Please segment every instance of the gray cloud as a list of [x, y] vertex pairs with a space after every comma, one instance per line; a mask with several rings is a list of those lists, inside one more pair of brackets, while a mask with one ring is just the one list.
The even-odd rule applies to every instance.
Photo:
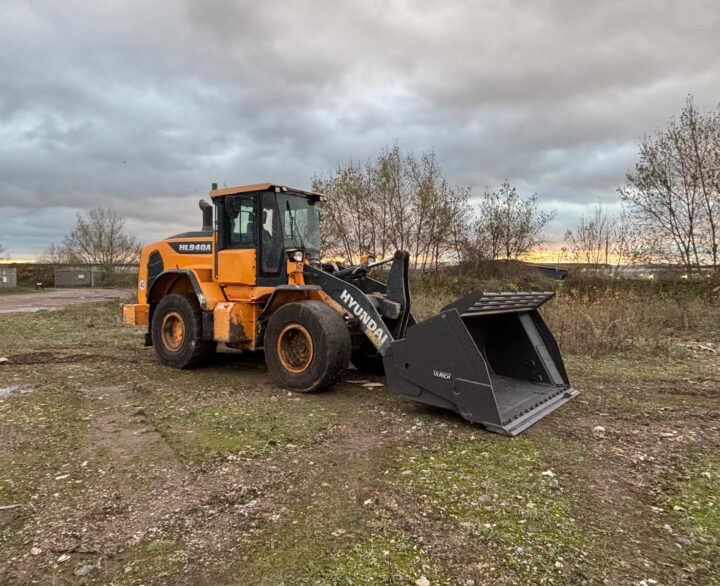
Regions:
[[274, 180], [307, 187], [313, 173], [330, 171], [338, 162], [373, 157], [381, 147], [398, 140], [403, 148], [419, 151], [434, 147], [451, 180], [472, 186], [476, 193], [507, 178], [527, 192], [538, 192], [544, 206], [560, 210], [550, 230], [557, 239], [590, 203], [615, 203], [615, 189], [634, 162], [638, 137], [664, 124], [691, 91], [701, 106], [712, 107], [720, 100], [720, 7], [715, 0], [673, 2], [609, 1], [592, 5], [569, 0], [486, 3], [456, 0], [446, 2], [381, 0], [264, 2], [180, 1], [90, 3], [71, 0], [60, 3], [5, 0], [0, 29], [0, 239], [15, 257], [30, 257], [71, 228], [76, 213], [97, 205], [111, 205], [127, 217], [128, 226], [146, 241], [197, 225], [196, 201], [213, 181], [230, 184]]

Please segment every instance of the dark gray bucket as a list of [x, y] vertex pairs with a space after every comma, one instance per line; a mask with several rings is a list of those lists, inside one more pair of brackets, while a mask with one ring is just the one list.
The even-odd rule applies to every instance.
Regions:
[[552, 297], [554, 293], [492, 293], [474, 292], [445, 307], [437, 316], [408, 328], [405, 338], [393, 341], [383, 359], [389, 388], [414, 400], [456, 411], [466, 420], [480, 424], [493, 431], [510, 435], [517, 435], [578, 394], [570, 385], [557, 343], [536, 309]]

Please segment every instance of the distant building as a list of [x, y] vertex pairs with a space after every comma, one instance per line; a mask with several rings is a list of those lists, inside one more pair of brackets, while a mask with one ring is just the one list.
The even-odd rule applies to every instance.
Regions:
[[0, 267], [0, 289], [8, 289], [17, 287], [17, 272], [16, 268], [12, 267]]
[[55, 287], [93, 287], [98, 286], [102, 283], [103, 277], [103, 272], [99, 267], [63, 267], [54, 269], [54, 281]]

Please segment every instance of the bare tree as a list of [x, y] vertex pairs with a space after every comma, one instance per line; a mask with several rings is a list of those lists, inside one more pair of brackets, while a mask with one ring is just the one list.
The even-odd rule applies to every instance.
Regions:
[[464, 252], [463, 240], [468, 219], [468, 207], [469, 189], [450, 186], [446, 180], [435, 154], [431, 150], [417, 157], [411, 153], [403, 154], [398, 145], [381, 150], [378, 158], [363, 165], [353, 162], [338, 167], [332, 175], [313, 178], [313, 188], [328, 195], [322, 209], [323, 253], [350, 263], [360, 254], [367, 253], [384, 258], [396, 250], [409, 250], [414, 267], [422, 269], [437, 268], [441, 261], [458, 259]]
[[45, 264], [58, 265], [76, 262], [66, 248], [53, 242], [47, 247], [46, 247], [38, 258], [38, 262]]
[[565, 240], [568, 244], [569, 252], [575, 262], [584, 262], [597, 270], [603, 265], [608, 266], [618, 247], [617, 242], [619, 236], [617, 219], [609, 215], [603, 208], [601, 204], [597, 204], [590, 216], [582, 215], [576, 228], [568, 230], [565, 235]]
[[544, 240], [542, 232], [547, 224], [555, 215], [555, 211], [547, 212], [538, 209], [536, 193], [523, 199], [506, 179], [497, 191], [485, 191], [480, 203], [474, 229], [476, 240], [475, 246], [481, 255], [494, 260], [501, 258], [508, 260], [517, 258], [542, 244]]
[[710, 262], [717, 269], [720, 237], [720, 111], [702, 113], [695, 107], [692, 96], [689, 96], [679, 118], [671, 120], [667, 128], [650, 137], [644, 137], [640, 144], [640, 159], [633, 172], [628, 174], [626, 185], [618, 189], [621, 199], [628, 203], [635, 219], [643, 225], [646, 232], [655, 234], [658, 240], [657, 253], [684, 266], [688, 273], [698, 269], [705, 262]]
[[76, 223], [72, 231], [65, 237], [62, 247], [69, 258], [75, 261], [102, 266], [108, 274], [112, 273], [115, 265], [137, 261], [140, 253], [140, 246], [136, 238], [125, 231], [124, 222], [111, 208], [98, 207], [89, 211], [85, 217], [78, 215]]
[[0, 259], [4, 259], [5, 257], [6, 250], [2, 244], [1, 242], [0, 245]]

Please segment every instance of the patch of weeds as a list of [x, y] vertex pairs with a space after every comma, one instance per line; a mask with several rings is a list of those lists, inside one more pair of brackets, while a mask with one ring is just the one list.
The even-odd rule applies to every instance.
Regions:
[[[75, 451], [79, 450], [90, 429], [86, 406], [77, 391], [68, 387], [48, 387], [27, 395], [9, 398], [0, 403], [0, 429], [7, 442], [4, 450], [0, 450], [0, 496], [13, 502], [23, 501], [38, 490], [42, 479], [56, 475], [62, 477], [73, 475], [73, 480], [81, 477], [73, 458]], [[80, 488], [77, 484], [68, 480], [67, 491], [71, 487]]]
[[150, 413], [150, 417], [157, 428], [173, 447], [182, 459], [191, 465], [201, 465], [219, 457], [241, 453], [247, 456], [256, 456], [287, 444], [299, 445], [308, 444], [327, 423], [328, 419], [322, 410], [300, 409], [301, 401], [285, 404], [280, 401], [267, 400], [234, 405], [206, 406], [195, 409], [160, 410]]
[[715, 455], [698, 458], [684, 475], [682, 480], [671, 487], [671, 494], [666, 504], [670, 514], [686, 534], [678, 537], [678, 541], [688, 552], [698, 568], [704, 574], [703, 578], [709, 578], [709, 583], [720, 583], [720, 459]]
[[594, 572], [593, 555], [584, 532], [572, 516], [570, 503], [559, 490], [554, 479], [543, 475], [543, 462], [539, 452], [530, 441], [504, 438], [489, 438], [484, 441], [454, 439], [423, 453], [405, 451], [399, 463], [401, 468], [396, 483], [413, 492], [424, 507], [428, 506], [442, 519], [451, 519], [466, 529], [496, 561], [514, 573], [521, 582], [550, 584], [582, 581]]
[[417, 545], [413, 545], [403, 534], [385, 527], [381, 530], [371, 534], [364, 539], [336, 553], [329, 561], [329, 566], [324, 569], [314, 568], [317, 578], [324, 584], [353, 586], [361, 585], [412, 584], [422, 576], [426, 576], [431, 583], [435, 583], [436, 571], [432, 566], [425, 554]]
[[[4, 355], [70, 345], [79, 347], [102, 344], [103, 348], [136, 348], [138, 339], [141, 335], [137, 329], [124, 326], [120, 323], [118, 307], [122, 300], [71, 305], [63, 309], [33, 313], [16, 313], [0, 315], [0, 347], [4, 348]], [[22, 332], [21, 337], [16, 334]]]
[[108, 568], [112, 576], [108, 582], [113, 586], [122, 586], [143, 583], [155, 583], [159, 584], [168, 583], [167, 579], [175, 577], [182, 571], [187, 557], [183, 544], [179, 541], [170, 539], [159, 539], [157, 540], [143, 541], [122, 554], [117, 561], [111, 561]]
[[661, 355], [636, 350], [625, 355], [611, 355], [595, 358], [587, 356], [571, 355], [567, 356], [565, 361], [572, 378], [575, 371], [581, 376], [604, 382], [615, 381], [624, 383], [650, 381], [707, 380], [720, 381], [720, 356], [713, 354], [694, 354], [685, 349], [675, 346], [671, 352]]

